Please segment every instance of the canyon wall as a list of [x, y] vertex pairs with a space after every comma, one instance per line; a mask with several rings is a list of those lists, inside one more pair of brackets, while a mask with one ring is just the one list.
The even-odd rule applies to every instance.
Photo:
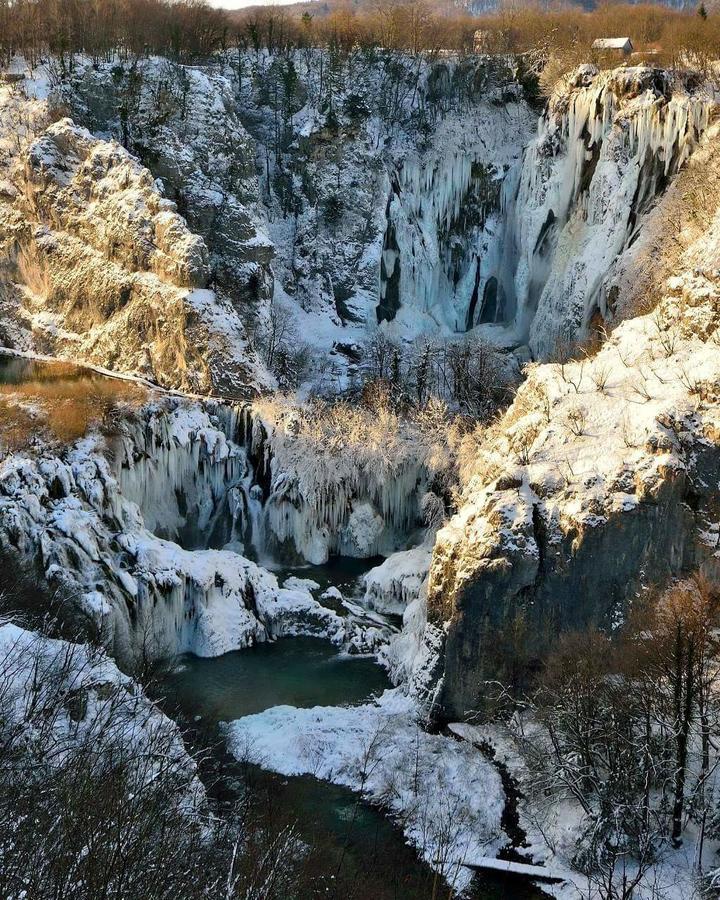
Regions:
[[[720, 317], [720, 167], [715, 126], [665, 199], [649, 215], [643, 241], [649, 245], [666, 234], [668, 213], [680, 204], [684, 210], [682, 250], [678, 251], [671, 278], [662, 281], [662, 299], [652, 311], [620, 323], [601, 347], [568, 363], [535, 364], [503, 419], [468, 449], [465, 496], [459, 512], [438, 534], [429, 576], [428, 617], [435, 626], [429, 636], [436, 642], [438, 627], [443, 631], [444, 673], [440, 680], [439, 717], [459, 717], [481, 708], [495, 678], [512, 681], [545, 652], [560, 631], [596, 626], [611, 631], [622, 623], [634, 599], [673, 576], [699, 570], [717, 579], [720, 511], [720, 355], [718, 348]], [[703, 204], [687, 205], [687, 196], [701, 175], [706, 190]]]
[[614, 277], [625, 255], [632, 256], [646, 216], [699, 143], [717, 105], [712, 88], [695, 73], [674, 73], [643, 67], [603, 71], [585, 65], [559, 82], [538, 125], [538, 137], [527, 146], [517, 184], [506, 182], [511, 192], [504, 199], [507, 221], [500, 266], [497, 274], [507, 322], [519, 341], [528, 341], [535, 358], [550, 360], [570, 344], [585, 339], [605, 323], [617, 321], [618, 288]]
[[[100, 139], [67, 118], [48, 124], [47, 103], [34, 103], [42, 108], [30, 124], [19, 130], [15, 144], [3, 143], [3, 166], [7, 175], [0, 198], [0, 245], [4, 275], [0, 289], [3, 318], [0, 335], [6, 347], [90, 362], [119, 371], [142, 375], [162, 385], [195, 392], [245, 394], [263, 379], [248, 348], [243, 325], [229, 302], [208, 289], [210, 274], [208, 249], [203, 239], [189, 230], [174, 201], [165, 198], [148, 170], [117, 143]], [[0, 117], [9, 129], [14, 115], [26, 116], [31, 103], [7, 86], [0, 88]]]

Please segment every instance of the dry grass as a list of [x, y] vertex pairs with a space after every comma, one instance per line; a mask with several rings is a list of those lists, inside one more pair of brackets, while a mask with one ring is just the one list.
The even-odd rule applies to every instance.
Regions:
[[66, 363], [35, 367], [31, 379], [17, 384], [0, 384], [0, 446], [7, 451], [19, 450], [38, 441], [54, 440], [69, 443], [85, 435], [92, 427], [107, 432], [114, 431], [118, 420], [128, 408], [140, 405], [148, 396], [143, 387], [134, 383], [97, 375], [89, 375], [87, 371]]
[[51, 281], [49, 271], [46, 263], [40, 256], [34, 243], [19, 247], [16, 261], [17, 275], [20, 281], [36, 296], [46, 300], [51, 294]]
[[2, 398], [0, 402], [0, 452], [14, 452], [28, 446], [38, 432], [39, 422], [36, 416], [22, 406]]

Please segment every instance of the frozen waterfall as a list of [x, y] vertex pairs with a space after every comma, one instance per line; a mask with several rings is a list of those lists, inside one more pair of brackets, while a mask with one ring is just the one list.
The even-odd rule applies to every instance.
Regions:
[[537, 138], [527, 146], [515, 196], [503, 199], [508, 221], [499, 278], [515, 312], [513, 325], [519, 341], [528, 340], [536, 357], [551, 357], [558, 343], [586, 338], [594, 316], [611, 317], [607, 299], [614, 263], [631, 245], [644, 214], [689, 157], [707, 127], [714, 100], [707, 89], [695, 87], [688, 75], [684, 82], [663, 71], [647, 68], [631, 68], [600, 72], [592, 66], [583, 66], [557, 88], [539, 125]]

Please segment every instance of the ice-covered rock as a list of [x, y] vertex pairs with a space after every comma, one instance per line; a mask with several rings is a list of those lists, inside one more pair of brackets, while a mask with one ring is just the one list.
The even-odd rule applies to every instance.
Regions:
[[518, 165], [524, 143], [529, 139], [533, 115], [518, 95], [506, 95], [503, 103], [498, 103], [490, 86], [487, 96], [474, 107], [472, 116], [459, 121], [451, 117], [437, 122], [429, 148], [409, 150], [392, 174], [380, 275], [380, 300], [377, 312], [378, 320], [398, 321], [390, 330], [409, 337], [423, 331], [464, 332], [481, 323], [503, 322], [507, 315], [496, 289], [504, 231], [500, 202], [504, 179]]
[[233, 442], [238, 415], [228, 407], [165, 399], [141, 410], [115, 439], [110, 462], [102, 439], [93, 435], [64, 450], [7, 456], [0, 467], [0, 534], [4, 542], [41, 568], [51, 586], [61, 589], [95, 625], [117, 658], [130, 663], [140, 654], [163, 655], [189, 651], [201, 656], [213, 656], [266, 640], [299, 633], [323, 636], [342, 644], [347, 628], [342, 618], [316, 601], [304, 586], [280, 588], [276, 577], [231, 550], [187, 549], [157, 535], [163, 533], [201, 548], [216, 542], [223, 545], [228, 534], [245, 534], [251, 523], [248, 517], [248, 468], [244, 449]]
[[383, 613], [403, 614], [409, 604], [418, 599], [422, 585], [427, 577], [432, 553], [432, 545], [430, 541], [408, 551], [400, 551], [390, 556], [379, 566], [372, 569], [364, 575], [365, 593], [365, 603], [371, 608]]
[[499, 279], [507, 317], [519, 339], [528, 340], [536, 358], [549, 359], [562, 346], [587, 337], [597, 318], [606, 322], [615, 318], [612, 277], [619, 259], [633, 247], [646, 214], [689, 157], [707, 127], [717, 102], [712, 88], [694, 73], [673, 74], [662, 69], [640, 67], [601, 71], [586, 65], [560, 81], [540, 122], [537, 138], [527, 146], [515, 194], [508, 193], [504, 201], [507, 223]]
[[407, 544], [408, 535], [423, 524], [421, 500], [432, 477], [435, 458], [427, 438], [392, 416], [385, 433], [381, 426], [371, 435], [369, 428], [352, 435], [342, 426], [335, 426], [331, 406], [327, 410], [328, 421], [320, 423], [317, 413], [279, 398], [253, 403], [251, 450], [257, 469], [265, 473], [266, 500], [264, 513], [266, 546], [287, 553], [293, 553], [314, 564], [322, 564], [333, 554], [364, 558], [390, 553]]

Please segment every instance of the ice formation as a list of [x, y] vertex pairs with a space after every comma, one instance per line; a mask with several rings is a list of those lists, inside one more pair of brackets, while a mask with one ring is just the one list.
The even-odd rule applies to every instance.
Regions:
[[122, 454], [118, 471], [118, 484], [123, 495], [142, 510], [145, 526], [157, 536], [170, 539], [189, 549], [208, 547], [220, 548], [231, 543], [242, 551], [245, 542], [252, 539], [252, 521], [250, 512], [252, 472], [244, 449], [235, 443], [240, 412], [234, 406], [218, 404], [215, 414], [216, 424], [208, 428], [207, 414], [199, 407], [186, 409], [182, 416], [160, 413], [127, 423], [122, 440]]
[[421, 545], [410, 550], [398, 552], [390, 556], [379, 566], [372, 569], [364, 576], [365, 592], [365, 604], [379, 612], [403, 614], [409, 604], [418, 598], [429, 568], [432, 551], [432, 541], [427, 541]]
[[374, 452], [369, 434], [364, 446], [327, 444], [298, 421], [302, 411], [292, 404], [259, 404], [254, 405], [251, 445], [253, 459], [263, 459], [263, 469], [268, 473], [267, 496], [264, 511], [266, 548], [293, 553], [312, 563], [321, 564], [334, 554], [363, 558], [392, 552], [407, 543], [408, 536], [423, 524], [420, 503], [431, 477], [428, 448], [408, 434], [387, 434], [385, 452]]
[[500, 109], [489, 100], [478, 105], [470, 122], [440, 122], [430, 150], [409, 152], [398, 164], [391, 181], [387, 212], [387, 225], [381, 262], [378, 319], [397, 323], [391, 330], [409, 338], [422, 331], [465, 332], [481, 321], [488, 322], [502, 321], [504, 317], [500, 307], [483, 311], [483, 298], [499, 267], [503, 233], [502, 212], [499, 205], [504, 177], [518, 164], [524, 141], [529, 137], [531, 117], [526, 107], [515, 97]]
[[[120, 659], [131, 660], [139, 653], [164, 654], [190, 651], [201, 656], [216, 655], [260, 641], [295, 634], [322, 636], [370, 652], [377, 640], [375, 623], [368, 630], [353, 615], [344, 618], [314, 599], [308, 589], [298, 585], [279, 587], [277, 577], [235, 552], [243, 547], [237, 539], [251, 528], [252, 516], [247, 513], [257, 502], [244, 449], [231, 440], [241, 420], [239, 408], [170, 399], [150, 405], [127, 424], [109, 463], [101, 438], [89, 437], [59, 454], [49, 448], [38, 455], [9, 455], [0, 466], [0, 532], [4, 541], [40, 565], [52, 585], [66, 589], [101, 631], [108, 646]], [[154, 527], [196, 547], [206, 522], [209, 539], [229, 537], [228, 549], [186, 549], [151, 532]]]
[[539, 125], [537, 138], [526, 149], [516, 195], [504, 197], [508, 226], [499, 279], [510, 321], [519, 340], [528, 340], [537, 358], [549, 358], [560, 343], [586, 337], [596, 313], [606, 321], [614, 316], [611, 287], [613, 268], [619, 257], [630, 248], [648, 210], [689, 157], [708, 124], [715, 100], [708, 86], [693, 86], [692, 76], [675, 76], [653, 68], [629, 68], [602, 72], [585, 65], [560, 82]]

